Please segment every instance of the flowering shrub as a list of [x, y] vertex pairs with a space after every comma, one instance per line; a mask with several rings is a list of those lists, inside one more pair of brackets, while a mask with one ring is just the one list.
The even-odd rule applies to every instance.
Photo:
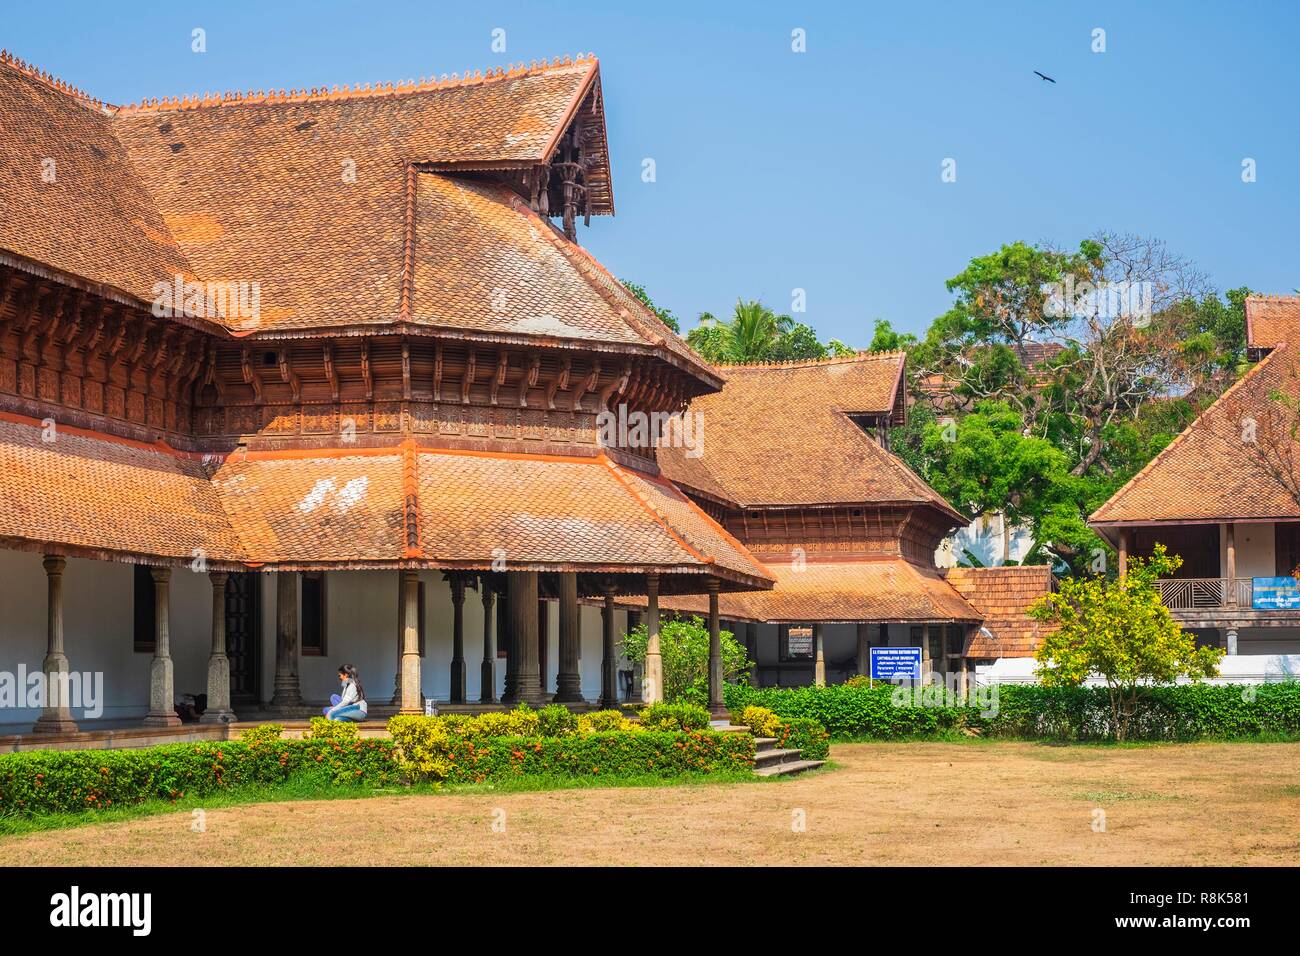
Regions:
[[578, 732], [579, 718], [565, 706], [558, 704], [551, 704], [538, 710], [539, 730], [540, 735], [546, 737], [556, 737], [569, 735]]
[[782, 724], [781, 719], [771, 710], [761, 706], [747, 705], [732, 717], [733, 722], [741, 726], [748, 726], [756, 737], [778, 737]]
[[34, 815], [80, 811], [141, 803], [150, 799], [178, 800], [186, 796], [201, 796], [244, 785], [272, 785], [295, 780], [334, 786], [382, 786], [399, 780], [390, 740], [281, 740], [264, 733], [250, 741], [210, 741], [125, 750], [35, 751], [0, 755], [0, 814]]
[[625, 730], [570, 734], [562, 737], [506, 737], [474, 739], [451, 732], [435, 718], [400, 716], [392, 718], [389, 727], [397, 746], [399, 763], [410, 780], [458, 783], [480, 782], [532, 775], [579, 777], [655, 776], [660, 778], [747, 771], [753, 766], [753, 738], [748, 735], [708, 731], [668, 732], [643, 730]]

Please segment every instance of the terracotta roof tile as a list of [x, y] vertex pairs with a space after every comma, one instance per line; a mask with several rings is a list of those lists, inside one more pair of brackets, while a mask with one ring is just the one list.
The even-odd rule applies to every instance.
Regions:
[[101, 552], [110, 557], [136, 554], [191, 560], [201, 551], [214, 561], [238, 560], [244, 553], [201, 462], [174, 454], [169, 448], [119, 440], [107, 441], [75, 429], [59, 426], [49, 433], [36, 421], [3, 414], [0, 425], [0, 536], [35, 545], [48, 542]]
[[1050, 566], [1006, 566], [987, 568], [951, 568], [946, 572], [947, 581], [983, 616], [983, 628], [973, 636], [966, 651], [967, 656], [978, 658], [1021, 657], [1032, 656], [1040, 644], [1043, 635], [1053, 629], [1028, 616], [1025, 612], [1030, 604], [1053, 589], [1054, 585]]
[[[672, 485], [596, 457], [576, 458], [420, 449], [411, 440], [396, 448], [239, 452], [226, 456], [200, 456], [61, 426], [49, 442], [39, 421], [3, 413], [0, 430], [0, 538], [26, 546], [187, 561], [201, 553], [214, 563], [293, 568], [344, 565], [355, 568], [393, 566], [404, 561], [449, 567], [530, 566], [610, 572], [656, 569], [671, 575], [716, 574], [729, 587], [766, 587], [771, 581], [764, 567]], [[676, 578], [664, 590], [686, 586]]]
[[895, 456], [886, 451], [848, 416], [852, 413], [887, 414], [893, 408], [901, 385], [905, 358], [901, 353], [865, 354], [820, 362], [723, 367], [727, 380], [722, 391], [693, 399], [689, 411], [703, 416], [703, 453], [692, 459], [684, 448], [662, 447], [657, 453], [662, 470], [673, 481], [742, 506], [901, 502], [928, 503], [958, 521], [961, 516]]
[[1252, 295], [1245, 299], [1245, 310], [1247, 329], [1247, 343], [1254, 348], [1273, 348], [1284, 342], [1300, 347], [1300, 296], [1274, 296]]
[[[1270, 435], [1279, 442], [1275, 447], [1292, 457], [1290, 468], [1300, 467], [1300, 449], [1286, 437], [1290, 432], [1290, 412], [1271, 396], [1276, 392], [1294, 396], [1300, 395], [1300, 345], [1275, 349], [1251, 369], [1090, 517], [1090, 522], [1101, 525], [1129, 522], [1300, 517], [1300, 507], [1287, 489], [1266, 467], [1264, 456], [1275, 458], [1270, 452]], [[1249, 419], [1254, 422], [1255, 442], [1243, 441]], [[1291, 483], [1300, 482], [1300, 475], [1294, 475]]]
[[0, 58], [0, 221], [0, 249], [39, 262], [61, 272], [120, 290], [131, 297], [151, 302], [153, 283], [172, 280], [176, 274], [191, 275], [191, 268], [137, 174], [127, 150], [114, 136], [111, 116], [84, 100], [64, 91], [7, 58]]
[[[772, 590], [722, 594], [719, 599], [720, 616], [730, 620], [788, 623], [904, 622], [975, 622], [981, 615], [941, 577], [900, 558], [808, 563], [798, 570], [790, 562], [765, 565], [777, 582]], [[706, 614], [708, 606], [706, 597], [695, 595], [664, 599], [660, 605], [667, 609]]]

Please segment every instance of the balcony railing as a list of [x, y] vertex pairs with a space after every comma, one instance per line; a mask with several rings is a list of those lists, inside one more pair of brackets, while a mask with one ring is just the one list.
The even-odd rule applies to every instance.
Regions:
[[1174, 611], [1212, 610], [1231, 607], [1251, 610], [1253, 603], [1253, 578], [1191, 578], [1186, 579], [1165, 579], [1157, 582], [1162, 600], [1166, 607]]

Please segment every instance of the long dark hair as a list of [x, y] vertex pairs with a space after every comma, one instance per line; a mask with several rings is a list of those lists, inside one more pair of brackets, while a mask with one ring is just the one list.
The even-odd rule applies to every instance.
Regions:
[[344, 664], [339, 666], [338, 671], [354, 683], [356, 687], [358, 696], [358, 700], [366, 700], [363, 686], [360, 680], [355, 666], [350, 664]]

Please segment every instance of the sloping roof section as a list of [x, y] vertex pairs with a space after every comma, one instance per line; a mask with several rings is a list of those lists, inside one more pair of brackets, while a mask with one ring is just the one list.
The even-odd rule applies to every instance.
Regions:
[[496, 561], [551, 569], [613, 572], [655, 568], [666, 574], [715, 574], [743, 586], [766, 587], [771, 582], [766, 570], [706, 517], [692, 510], [684, 495], [665, 483], [652, 481], [599, 458], [560, 458], [484, 453], [420, 451], [418, 462], [420, 536], [427, 559], [457, 567], [490, 568]]
[[1005, 566], [985, 568], [950, 568], [946, 574], [947, 581], [983, 617], [983, 628], [972, 637], [965, 652], [967, 656], [978, 658], [1031, 657], [1041, 643], [1043, 636], [1054, 628], [1029, 617], [1026, 611], [1031, 603], [1053, 590], [1054, 584], [1050, 566]]
[[141, 300], [151, 301], [153, 283], [193, 274], [188, 260], [172, 235], [136, 171], [128, 151], [115, 136], [111, 116], [104, 107], [60, 86], [6, 56], [0, 58], [0, 250]]
[[727, 381], [721, 392], [694, 398], [688, 411], [702, 415], [703, 434], [702, 453], [690, 458], [685, 448], [661, 447], [657, 456], [665, 476], [680, 484], [743, 507], [767, 505], [808, 505], [876, 502], [922, 503], [931, 505], [958, 523], [965, 523], [941, 496], [855, 424], [850, 414], [888, 414], [902, 389], [903, 353], [861, 353], [853, 357], [782, 365], [724, 366]]
[[661, 348], [717, 385], [722, 379], [579, 246], [568, 241], [550, 222], [532, 211], [524, 201], [504, 186], [423, 172], [417, 176], [412, 290], [408, 322], [505, 338], [531, 337], [561, 342], [580, 340], [589, 345]]
[[1248, 372], [1091, 516], [1090, 522], [1097, 525], [1167, 521], [1300, 518], [1300, 506], [1291, 490], [1300, 490], [1300, 447], [1290, 436], [1295, 413], [1276, 395], [1300, 397], [1300, 347], [1291, 345], [1274, 350]]
[[166, 447], [122, 440], [107, 440], [65, 425], [49, 430], [38, 421], [0, 414], [0, 537], [16, 544], [55, 550], [60, 544], [108, 558], [144, 555], [171, 560], [205, 556], [214, 561], [238, 560], [244, 552], [202, 462], [176, 454]]
[[483, 569], [498, 567], [617, 573], [656, 570], [666, 575], [665, 592], [687, 587], [684, 575], [717, 575], [726, 587], [767, 588], [772, 580], [765, 567], [670, 484], [600, 459], [420, 449], [412, 441], [395, 448], [234, 453], [228, 456], [201, 456], [62, 426], [50, 434], [38, 420], [0, 413], [0, 539], [15, 546], [132, 559], [190, 560], [201, 556], [215, 564], [301, 568], [422, 566]]
[[1285, 342], [1294, 346], [1300, 346], [1300, 296], [1253, 295], [1246, 298], [1245, 307], [1248, 346], [1258, 349], [1271, 349]]
[[[912, 623], [976, 622], [982, 616], [938, 574], [928, 572], [903, 559], [887, 558], [855, 561], [809, 562], [799, 568], [789, 563], [773, 563], [765, 566], [777, 582], [772, 590], [721, 594], [719, 598], [720, 616], [730, 620], [775, 623], [840, 623], [865, 622]], [[660, 605], [666, 609], [706, 615], [708, 607], [707, 597], [695, 595], [665, 599]]]

